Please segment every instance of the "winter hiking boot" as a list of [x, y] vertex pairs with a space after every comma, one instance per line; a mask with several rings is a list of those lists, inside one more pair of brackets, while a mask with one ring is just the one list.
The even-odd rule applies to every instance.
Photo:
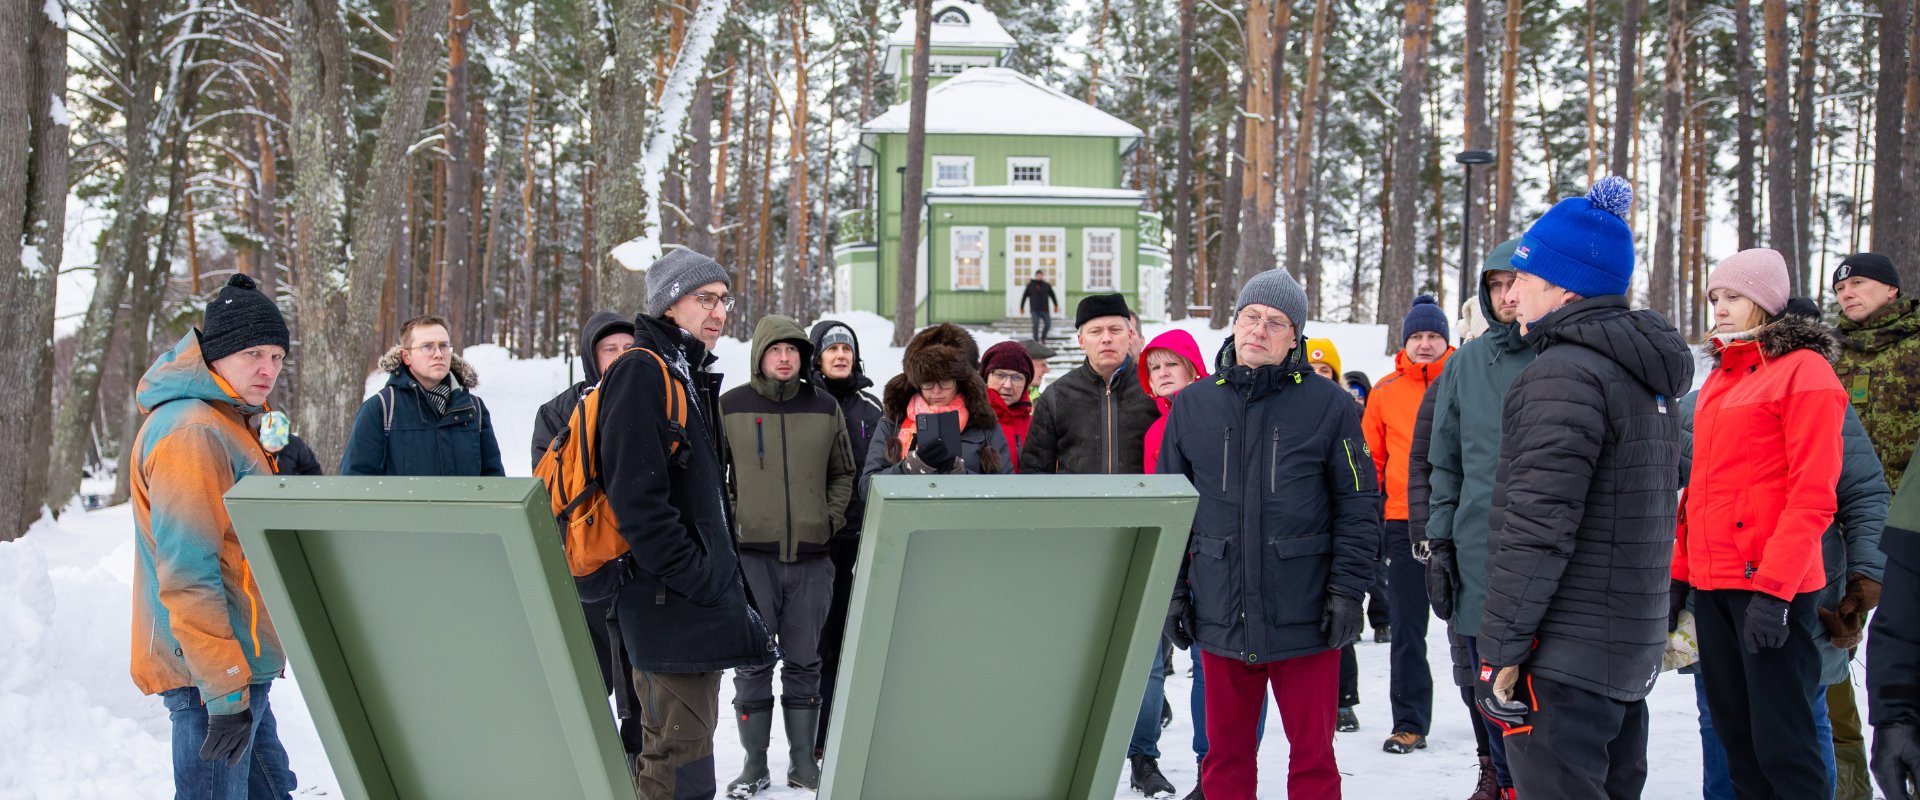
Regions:
[[1157, 765], [1157, 759], [1143, 754], [1130, 756], [1130, 785], [1133, 790], [1138, 791], [1149, 798], [1173, 798], [1176, 792], [1175, 788], [1164, 776]]
[[783, 719], [786, 735], [790, 744], [789, 751], [790, 764], [787, 774], [788, 787], [817, 791], [819, 786], [821, 773], [819, 763], [812, 758], [813, 748], [821, 709], [815, 700], [816, 705], [799, 707], [783, 707]]
[[1402, 731], [1393, 733], [1383, 744], [1383, 750], [1388, 753], [1399, 754], [1407, 754], [1419, 749], [1427, 749], [1426, 737], [1415, 733]]
[[770, 781], [767, 764], [767, 755], [772, 724], [771, 708], [751, 711], [737, 711], [736, 716], [741, 742], [747, 757], [740, 776], [728, 784], [727, 793], [728, 798], [750, 798], [769, 786]]
[[1341, 732], [1356, 732], [1360, 726], [1358, 718], [1351, 706], [1338, 708], [1336, 724], [1336, 731]]
[[1475, 791], [1467, 800], [1501, 800], [1501, 790], [1497, 782], [1497, 775], [1490, 757], [1483, 756], [1479, 759], [1479, 776]]
[[1205, 796], [1202, 787], [1197, 780], [1195, 787], [1182, 800], [1205, 800]]
[[1866, 749], [1864, 745], [1847, 745], [1834, 747], [1837, 764], [1837, 788], [1834, 800], [1871, 800], [1874, 795], [1872, 786], [1870, 782]]

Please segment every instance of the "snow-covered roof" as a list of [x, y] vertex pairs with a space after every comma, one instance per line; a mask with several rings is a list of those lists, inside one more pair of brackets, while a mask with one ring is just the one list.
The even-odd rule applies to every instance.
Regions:
[[1004, 185], [961, 187], [936, 187], [923, 190], [928, 202], [972, 203], [987, 204], [1016, 204], [1064, 202], [1069, 204], [1092, 205], [1138, 205], [1145, 200], [1145, 193], [1139, 190], [1065, 186]]
[[[930, 41], [933, 48], [969, 48], [1011, 50], [1015, 47], [1015, 41], [1000, 24], [996, 16], [979, 4], [962, 0], [941, 0], [933, 4], [933, 23], [930, 27]], [[903, 15], [901, 24], [889, 34], [885, 43], [885, 71], [889, 74], [898, 74], [899, 50], [912, 51], [918, 14], [910, 6]]]
[[[1117, 137], [1138, 138], [1143, 135], [1139, 128], [1027, 76], [1007, 68], [979, 67], [966, 70], [927, 91], [926, 132], [930, 134], [1001, 134]], [[902, 102], [865, 124], [861, 130], [868, 133], [905, 133], [908, 128], [910, 104]]]

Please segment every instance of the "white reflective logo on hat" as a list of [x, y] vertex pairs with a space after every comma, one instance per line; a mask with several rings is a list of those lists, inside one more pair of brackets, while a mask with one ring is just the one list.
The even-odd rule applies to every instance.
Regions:
[[1515, 252], [1515, 256], [1521, 259], [1528, 259], [1530, 255], [1530, 248], [1523, 246], [1519, 246]]
[[1835, 274], [1835, 281], [1837, 282], [1850, 277], [1851, 266], [1843, 263], [1838, 269]]
[[1324, 361], [1325, 357], [1324, 350], [1316, 348], [1310, 351], [1310, 361]]

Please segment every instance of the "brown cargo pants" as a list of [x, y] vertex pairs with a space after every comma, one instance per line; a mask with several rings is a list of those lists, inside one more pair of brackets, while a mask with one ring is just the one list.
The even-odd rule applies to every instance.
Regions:
[[643, 740], [634, 770], [640, 800], [712, 800], [718, 791], [713, 752], [721, 672], [681, 673], [636, 672], [632, 672], [636, 696], [639, 702]]

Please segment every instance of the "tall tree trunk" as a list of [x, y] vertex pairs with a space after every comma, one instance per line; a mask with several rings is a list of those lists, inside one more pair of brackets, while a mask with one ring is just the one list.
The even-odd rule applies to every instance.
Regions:
[[1643, 0], [1622, 0], [1622, 18], [1617, 44], [1619, 49], [1615, 107], [1613, 116], [1612, 153], [1609, 169], [1611, 174], [1629, 177], [1632, 171], [1634, 131], [1638, 118], [1635, 109], [1634, 91], [1638, 84], [1637, 64], [1640, 22]]
[[[1755, 176], [1753, 108], [1754, 86], [1752, 55], [1753, 48], [1750, 0], [1734, 0], [1733, 7], [1735, 28], [1733, 60], [1735, 67], [1736, 129], [1736, 226], [1737, 246], [1740, 251], [1757, 247], [1756, 221], [1754, 213], [1755, 195]], [[1904, 4], [1908, 0], [1895, 0]]]
[[[1493, 132], [1489, 126], [1486, 79], [1486, 37], [1485, 0], [1465, 0], [1463, 119], [1463, 144], [1467, 150], [1487, 150], [1491, 148]], [[1488, 222], [1483, 219], [1479, 225], [1464, 227], [1462, 233], [1467, 245], [1466, 258], [1461, 267], [1461, 297], [1472, 291], [1470, 287], [1474, 273], [1473, 258], [1484, 247], [1480, 237]], [[1483, 205], [1490, 176], [1484, 168], [1471, 174], [1464, 189], [1467, 194], [1465, 202], [1468, 207], [1478, 209]]]
[[1792, 272], [1795, 295], [1811, 295], [1813, 190], [1814, 173], [1813, 154], [1815, 147], [1815, 103], [1814, 90], [1817, 66], [1815, 55], [1819, 26], [1820, 0], [1805, 0], [1801, 33], [1802, 43], [1797, 73], [1796, 104], [1794, 207], [1796, 252], [1792, 263], [1797, 266]]
[[654, 24], [650, 3], [630, 1], [613, 4], [609, 28], [602, 33], [607, 48], [587, 64], [611, 60], [612, 69], [599, 72], [595, 81], [592, 129], [596, 163], [599, 167], [595, 250], [600, 256], [596, 279], [597, 296], [603, 308], [616, 309], [623, 314], [645, 312], [645, 274], [624, 268], [613, 255], [616, 247], [643, 234], [645, 197], [639, 168], [647, 129], [646, 118], [655, 70], [644, 43], [650, 41]]
[[789, 175], [787, 201], [788, 214], [785, 247], [782, 310], [787, 316], [805, 319], [810, 255], [808, 241], [809, 230], [807, 120], [808, 113], [806, 0], [793, 0], [791, 7], [792, 18], [789, 26], [794, 64], [794, 101], [789, 107]]
[[470, 117], [468, 106], [469, 83], [467, 49], [471, 19], [470, 0], [450, 0], [449, 35], [447, 42], [446, 146], [449, 156], [445, 164], [445, 189], [447, 201], [444, 218], [441, 277], [437, 292], [439, 309], [448, 318], [450, 339], [455, 347], [462, 348], [478, 340], [469, 333], [475, 326], [472, 302], [469, 296], [471, 252], [472, 248], [469, 219], [474, 167], [468, 140]]
[[1507, 0], [1505, 18], [1501, 73], [1501, 112], [1497, 139], [1499, 151], [1496, 157], [1496, 175], [1493, 190], [1496, 196], [1495, 213], [1493, 224], [1494, 238], [1504, 241], [1511, 236], [1515, 190], [1514, 182], [1515, 122], [1517, 111], [1517, 71], [1523, 8], [1521, 0]]
[[920, 230], [920, 208], [922, 204], [925, 161], [925, 136], [931, 21], [931, 0], [914, 0], [916, 26], [910, 89], [909, 124], [905, 170], [902, 179], [894, 321], [893, 346], [905, 347], [917, 327], [915, 306]]
[[[507, 135], [511, 118], [510, 108], [503, 96], [501, 104], [500, 147], [500, 162], [494, 171], [489, 203], [487, 228], [481, 272], [480, 289], [475, 304], [481, 314], [482, 325], [487, 331], [489, 341], [493, 341], [492, 333], [495, 329], [497, 308], [494, 302], [495, 270], [499, 251], [504, 245], [501, 235], [504, 187], [507, 171]], [[590, 294], [583, 302], [583, 306], [591, 308], [593, 304]], [[589, 202], [588, 211], [593, 207]]]
[[1787, 46], [1789, 33], [1785, 0], [1762, 0], [1766, 58], [1765, 71], [1766, 123], [1765, 127], [1768, 222], [1768, 246], [1779, 252], [1787, 264], [1789, 275], [1797, 275], [1794, 210], [1793, 159], [1791, 109]]
[[1248, 0], [1245, 24], [1248, 59], [1245, 70], [1251, 81], [1244, 112], [1247, 122], [1244, 146], [1247, 165], [1241, 185], [1241, 216], [1236, 291], [1255, 275], [1274, 268], [1274, 223], [1275, 219], [1277, 110], [1275, 100], [1278, 66], [1275, 56], [1280, 46], [1274, 34], [1274, 26], [1278, 24], [1272, 0]]
[[1100, 14], [1094, 32], [1092, 49], [1088, 54], [1089, 76], [1085, 100], [1088, 105], [1098, 106], [1098, 88], [1100, 84], [1100, 68], [1105, 55], [1105, 36], [1110, 13], [1110, 0], [1101, 0]]
[[253, 276], [258, 282], [260, 291], [268, 297], [278, 299], [278, 273], [275, 230], [277, 210], [277, 146], [262, 118], [254, 117], [254, 128], [259, 148], [259, 171], [258, 190], [254, 199], [255, 232], [260, 241]]
[[24, 0], [0, 1], [0, 29], [21, 34], [13, 47], [0, 48], [0, 83], [28, 90], [0, 93], [0, 294], [10, 299], [9, 311], [0, 327], [0, 446], [14, 456], [0, 460], [0, 541], [16, 540], [39, 518], [46, 491], [48, 460], [42, 456], [51, 447], [51, 397], [54, 285], [63, 251], [69, 149], [64, 99], [66, 92], [66, 30], [64, 18], [57, 22], [41, 7]]
[[1901, 229], [1903, 157], [1903, 122], [1905, 118], [1907, 57], [1910, 0], [1880, 0], [1878, 72], [1874, 104], [1875, 124], [1872, 205], [1872, 249], [1889, 257], [1900, 270], [1903, 285], [1920, 286], [1920, 264], [1914, 264], [1903, 245], [1907, 232]]
[[[726, 72], [727, 81], [721, 104], [721, 114], [718, 146], [711, 159], [713, 170], [711, 181], [713, 187], [709, 201], [709, 229], [721, 229], [725, 221], [728, 186], [728, 169], [733, 127], [732, 123], [735, 95], [737, 54], [728, 52]], [[737, 250], [733, 259], [725, 258], [725, 237], [717, 230], [710, 237], [713, 257], [722, 264], [737, 264]]]
[[712, 167], [712, 81], [703, 63], [701, 76], [697, 84], [689, 116], [690, 141], [686, 156], [688, 186], [687, 191], [688, 234], [684, 239], [690, 248], [708, 257], [717, 257], [712, 230], [713, 214]]
[[1179, 0], [1179, 24], [1178, 65], [1176, 74], [1177, 92], [1175, 208], [1174, 238], [1171, 256], [1172, 264], [1170, 279], [1170, 316], [1176, 321], [1185, 319], [1191, 301], [1193, 222], [1192, 216], [1193, 148], [1192, 102], [1193, 84], [1193, 43], [1195, 20], [1194, 0]]
[[[307, 261], [298, 264], [296, 275], [302, 333], [300, 423], [310, 435], [304, 438], [322, 463], [336, 463], [342, 454], [361, 400], [368, 363], [376, 347], [371, 335], [378, 306], [376, 291], [387, 254], [397, 234], [395, 221], [406, 183], [407, 154], [423, 122], [428, 93], [439, 59], [439, 36], [448, 14], [447, 0], [409, 0], [410, 25], [402, 37], [394, 81], [372, 149], [372, 158], [351, 229], [352, 256], [335, 262]], [[292, 94], [296, 109], [311, 101], [301, 95], [314, 90], [296, 77]], [[297, 194], [324, 188], [325, 178], [310, 187], [305, 179], [308, 167], [299, 166], [302, 179]], [[331, 73], [343, 81], [347, 72]]]
[[1667, 0], [1668, 6], [1661, 121], [1661, 158], [1658, 211], [1654, 231], [1654, 256], [1648, 278], [1649, 304], [1653, 310], [1666, 316], [1671, 324], [1684, 324], [1676, 315], [1673, 294], [1679, 216], [1676, 212], [1685, 142], [1679, 135], [1682, 120], [1685, 88], [1683, 66], [1687, 35], [1687, 0]]
[[[1216, 259], [1209, 323], [1211, 328], [1218, 330], [1228, 326], [1234, 311], [1238, 287], [1238, 261], [1240, 252], [1241, 210], [1243, 194], [1241, 190], [1245, 179], [1245, 156], [1248, 133], [1246, 114], [1240, 113], [1250, 101], [1252, 88], [1251, 77], [1243, 72], [1237, 96], [1229, 108], [1234, 140], [1229, 148], [1226, 138], [1226, 125], [1218, 135], [1218, 150], [1222, 158], [1221, 173], [1227, 178], [1222, 190], [1221, 214], [1222, 238]], [[1223, 90], [1227, 78], [1222, 74]]]
[[122, 48], [125, 60], [121, 80], [130, 88], [124, 109], [124, 168], [115, 216], [99, 254], [91, 302], [76, 336], [77, 345], [56, 422], [46, 503], [57, 515], [78, 490], [88, 456], [95, 417], [102, 410], [98, 395], [109, 344], [131, 272], [144, 272], [149, 256], [147, 241], [147, 207], [153, 191], [153, 161], [164, 130], [154, 130], [158, 103], [155, 98], [165, 67], [160, 51], [164, 43], [157, 25], [172, 9], [157, 0], [132, 0], [127, 3]]
[[[1330, 0], [1316, 0], [1307, 78], [1302, 92], [1300, 124], [1295, 136], [1295, 165], [1291, 176], [1293, 201], [1290, 210], [1287, 243], [1287, 269], [1292, 275], [1302, 275], [1302, 260], [1307, 242], [1307, 218], [1313, 171], [1315, 115], [1319, 105], [1327, 22], [1331, 13]], [[1318, 308], [1318, 281], [1307, 286], [1310, 308]]]
[[1431, 23], [1431, 6], [1429, 0], [1407, 0], [1402, 32], [1402, 76], [1395, 107], [1397, 117], [1393, 144], [1392, 229], [1387, 239], [1390, 254], [1381, 282], [1381, 302], [1377, 314], [1378, 320], [1390, 326], [1385, 353], [1391, 354], [1400, 350], [1402, 320], [1410, 306], [1419, 247], [1417, 224], [1422, 118], [1420, 104], [1426, 81], [1426, 63]]
[[1586, 101], [1586, 127], [1587, 159], [1586, 182], [1589, 186], [1599, 179], [1598, 91], [1595, 37], [1596, 33], [1596, 0], [1586, 0], [1586, 22], [1584, 42], [1584, 59], [1587, 94]]
[[537, 246], [540, 239], [537, 214], [536, 194], [538, 189], [538, 176], [534, 163], [534, 154], [531, 136], [536, 91], [530, 93], [526, 127], [524, 131], [522, 153], [523, 178], [521, 203], [522, 219], [522, 250], [516, 272], [519, 281], [518, 302], [509, 306], [510, 314], [517, 310], [519, 318], [514, 325], [520, 353], [523, 358], [535, 357], [536, 347], [532, 334], [535, 316], [536, 300]]

